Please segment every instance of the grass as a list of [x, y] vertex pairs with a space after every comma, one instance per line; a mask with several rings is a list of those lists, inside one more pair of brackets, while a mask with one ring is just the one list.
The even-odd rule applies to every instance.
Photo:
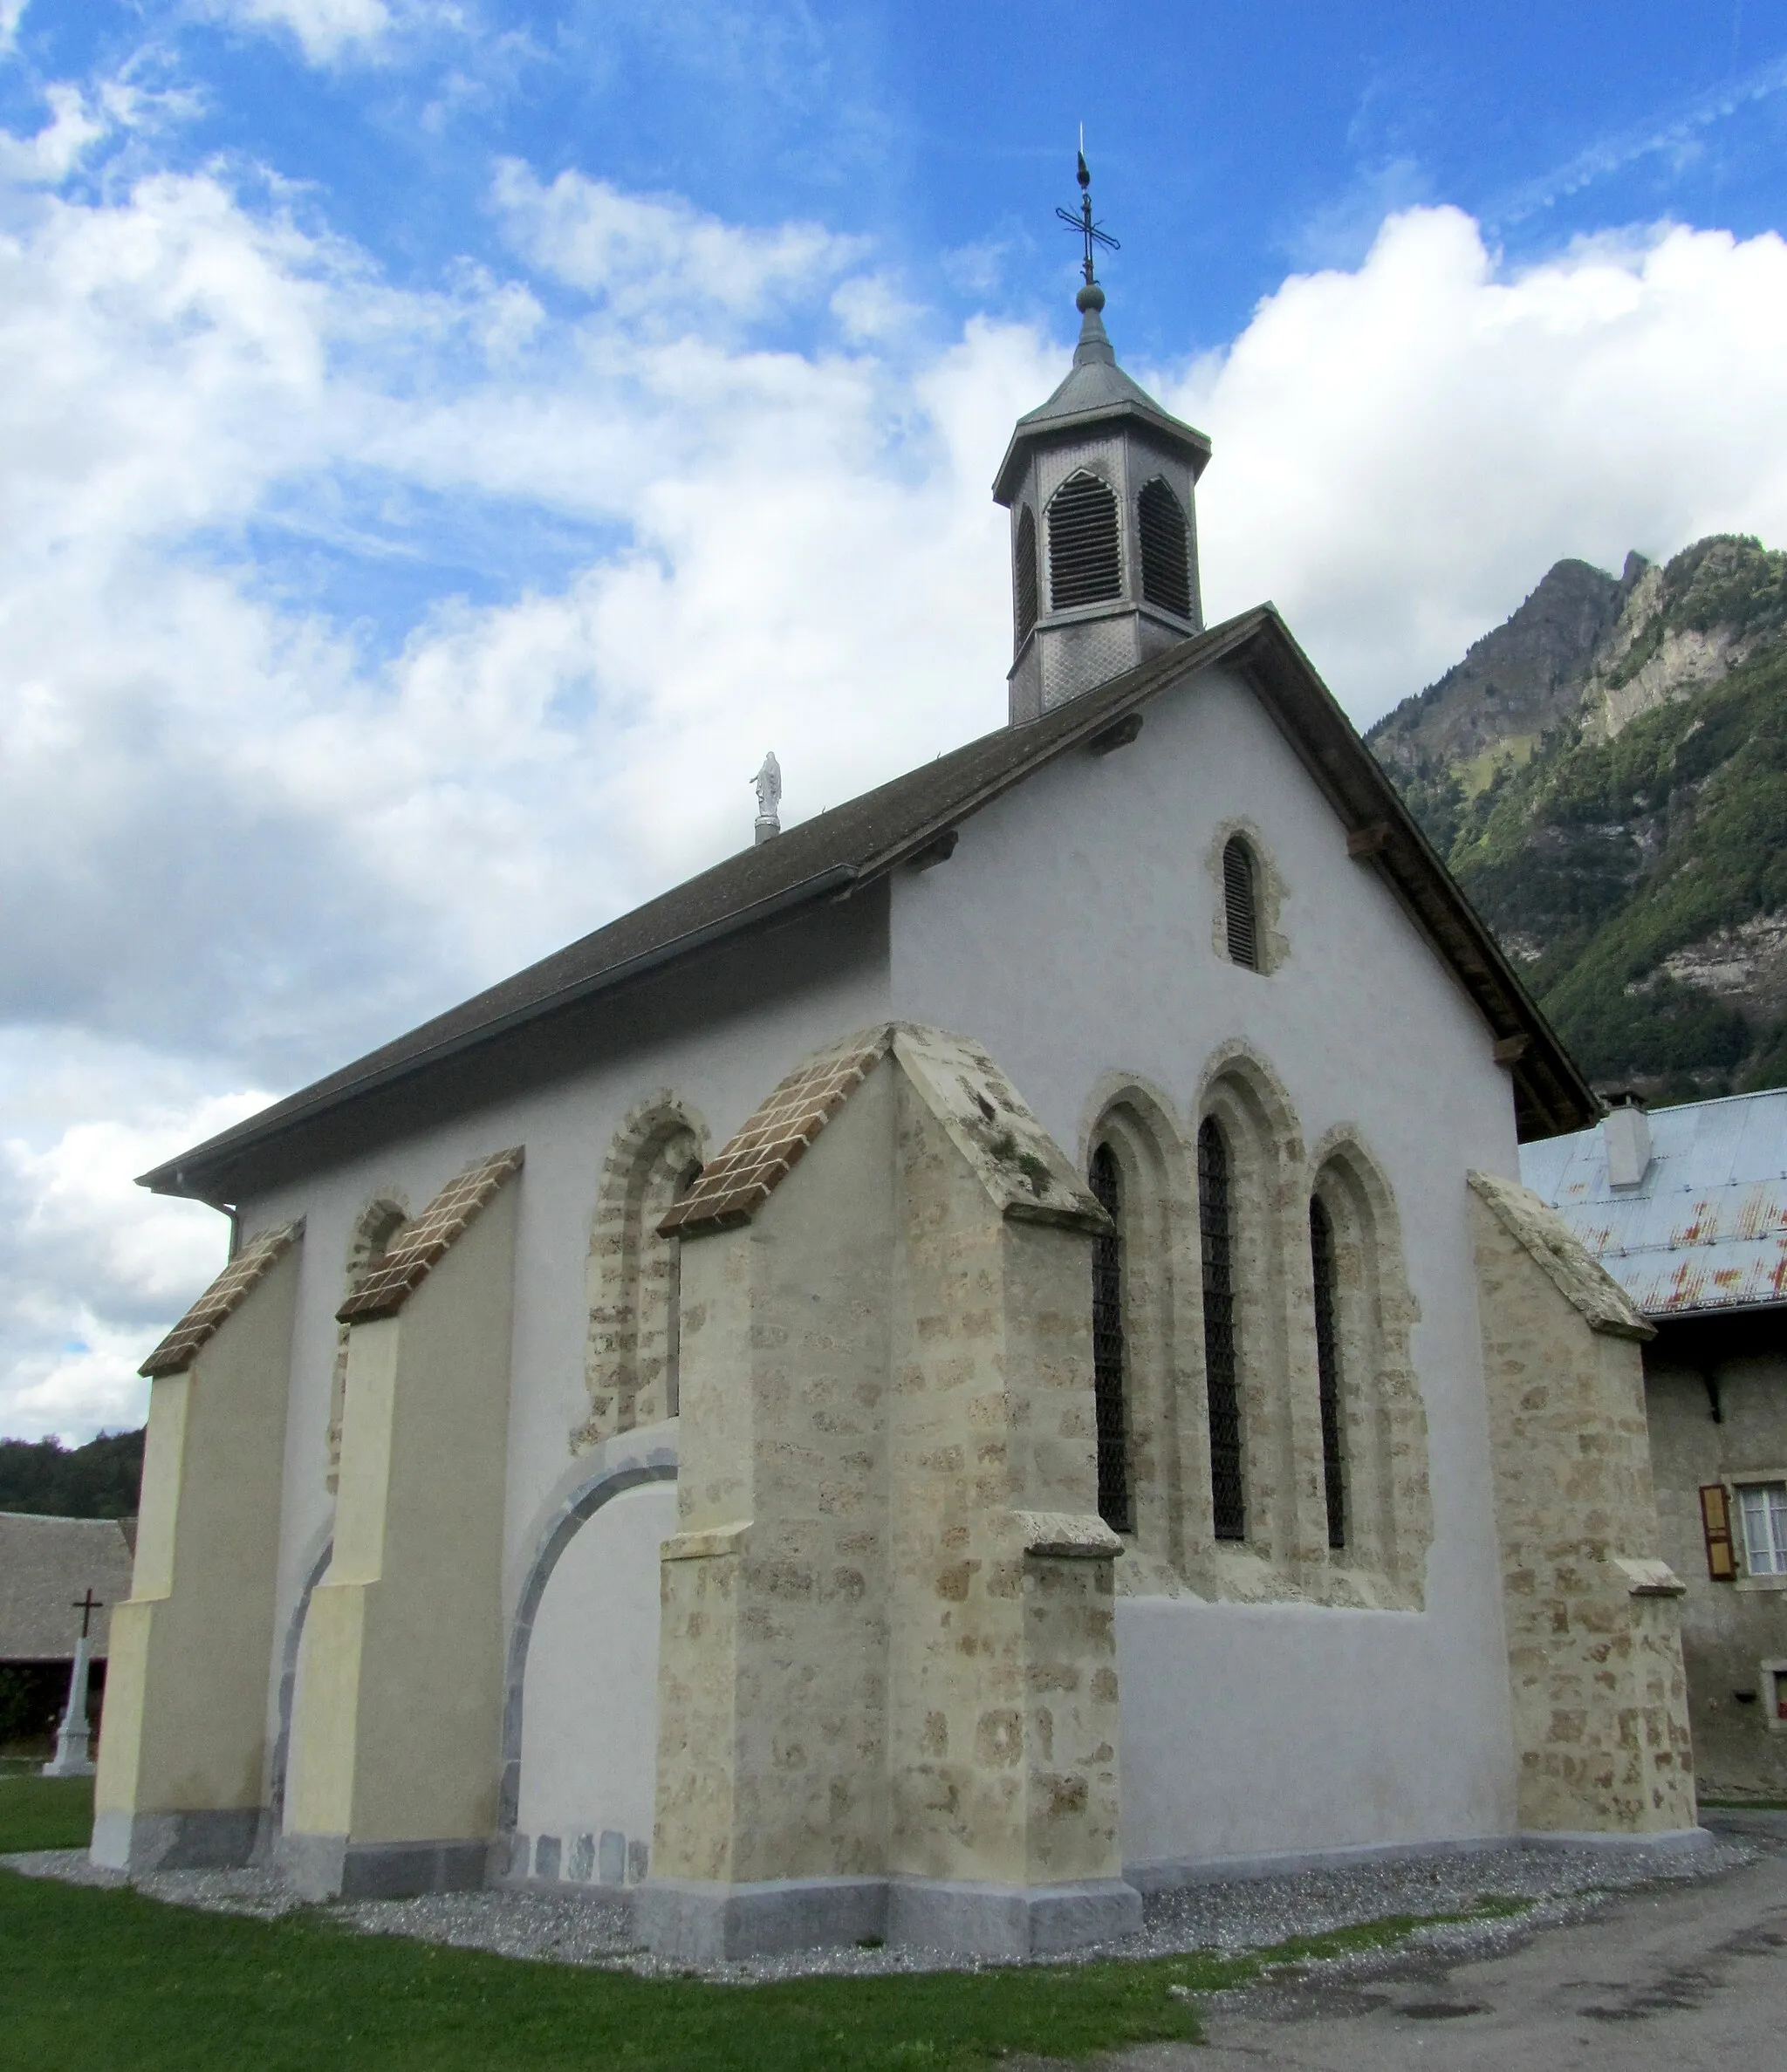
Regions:
[[92, 1779], [87, 1778], [45, 1779], [37, 1774], [0, 1774], [0, 1852], [83, 1848], [90, 1837], [92, 1816]]
[[[1388, 1945], [1422, 1924], [1400, 1916], [1238, 1957], [1205, 1955], [871, 1979], [813, 1979], [750, 1988], [529, 1962], [347, 1930], [312, 1909], [269, 1923], [167, 1906], [131, 1891], [78, 1888], [0, 1872], [0, 1992], [10, 2072], [482, 2072], [523, 2064], [531, 2072], [613, 2067], [649, 2072], [963, 2072], [1018, 2051], [1073, 2060], [1119, 2046], [1198, 2037], [1195, 1995], [1247, 1982], [1271, 1966]], [[0, 1781], [0, 1849], [71, 1845], [81, 1806], [70, 1789], [39, 1780]], [[1474, 1914], [1516, 1913], [1523, 1903], [1484, 1900]]]

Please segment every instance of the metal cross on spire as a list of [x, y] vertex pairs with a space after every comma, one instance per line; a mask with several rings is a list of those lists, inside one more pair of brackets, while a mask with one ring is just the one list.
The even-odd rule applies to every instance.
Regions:
[[1082, 197], [1078, 213], [1058, 207], [1055, 212], [1058, 219], [1084, 237], [1084, 279], [1088, 287], [1095, 283], [1095, 246], [1114, 250], [1120, 249], [1118, 240], [1094, 222], [1090, 195], [1091, 176], [1084, 152], [1084, 127], [1080, 125], [1077, 177]]

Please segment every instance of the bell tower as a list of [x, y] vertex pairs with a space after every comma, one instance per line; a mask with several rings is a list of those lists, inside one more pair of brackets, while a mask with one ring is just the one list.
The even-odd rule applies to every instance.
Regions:
[[1009, 674], [1010, 723], [1021, 724], [1130, 669], [1202, 627], [1194, 501], [1195, 484], [1212, 452], [1206, 436], [1168, 414], [1119, 367], [1101, 318], [1106, 297], [1094, 274], [1095, 247], [1117, 244], [1092, 219], [1088, 168], [1082, 151], [1078, 161], [1080, 210], [1056, 213], [1085, 239], [1084, 282], [1075, 299], [1084, 319], [1071, 371], [1049, 400], [1018, 420], [994, 484], [995, 500], [1011, 513], [1015, 660]]

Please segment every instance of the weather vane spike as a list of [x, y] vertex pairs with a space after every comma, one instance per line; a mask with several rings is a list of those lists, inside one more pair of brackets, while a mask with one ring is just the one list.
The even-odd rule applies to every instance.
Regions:
[[1091, 176], [1084, 152], [1084, 125], [1080, 125], [1076, 180], [1081, 190], [1081, 203], [1077, 212], [1057, 207], [1056, 216], [1084, 238], [1083, 277], [1087, 286], [1095, 284], [1095, 246], [1114, 250], [1120, 249], [1118, 240], [1094, 222], [1090, 195]]

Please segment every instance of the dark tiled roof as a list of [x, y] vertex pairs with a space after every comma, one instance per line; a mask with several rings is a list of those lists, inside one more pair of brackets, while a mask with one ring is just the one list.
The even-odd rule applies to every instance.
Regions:
[[151, 1378], [184, 1371], [225, 1321], [236, 1311], [301, 1234], [301, 1221], [264, 1232], [249, 1241], [148, 1357], [138, 1371]]
[[336, 1314], [339, 1323], [364, 1322], [396, 1315], [469, 1225], [524, 1163], [524, 1150], [518, 1147], [483, 1159], [450, 1180], [416, 1217], [401, 1226], [385, 1251], [378, 1256]]
[[921, 854], [964, 819], [1059, 756], [1097, 742], [1164, 689], [1220, 661], [1236, 668], [1251, 684], [1338, 813], [1473, 997], [1514, 1067], [1523, 1135], [1543, 1136], [1591, 1123], [1599, 1111], [1587, 1084], [1274, 609], [1265, 605], [1180, 643], [1143, 666], [1022, 726], [1003, 728], [727, 860], [142, 1177], [154, 1190], [213, 1199], [224, 1174], [236, 1183], [254, 1154], [322, 1116], [543, 1018], [807, 904], [862, 888]]

